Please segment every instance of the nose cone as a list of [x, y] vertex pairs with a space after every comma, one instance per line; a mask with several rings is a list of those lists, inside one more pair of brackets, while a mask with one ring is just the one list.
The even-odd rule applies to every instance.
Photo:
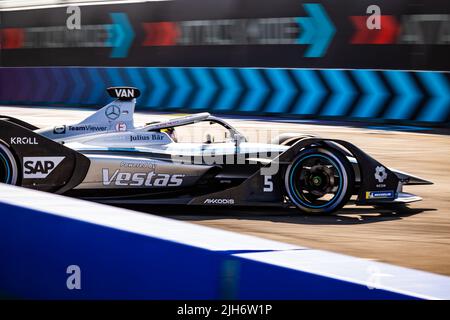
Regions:
[[416, 176], [411, 175], [395, 169], [390, 169], [399, 179], [403, 184], [408, 185], [431, 185], [434, 183]]

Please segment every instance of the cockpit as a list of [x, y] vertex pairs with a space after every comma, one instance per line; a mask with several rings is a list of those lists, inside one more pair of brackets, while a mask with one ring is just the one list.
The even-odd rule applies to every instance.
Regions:
[[232, 126], [222, 119], [212, 116], [208, 113], [201, 113], [159, 122], [154, 122], [148, 123], [142, 128], [140, 130], [148, 132], [164, 132], [175, 142], [200, 142], [206, 144], [217, 143], [246, 142], [246, 138]]

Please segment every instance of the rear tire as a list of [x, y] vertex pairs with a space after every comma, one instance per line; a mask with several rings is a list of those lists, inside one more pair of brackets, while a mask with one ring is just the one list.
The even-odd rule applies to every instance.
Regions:
[[14, 185], [16, 185], [18, 180], [18, 168], [17, 163], [14, 156], [11, 151], [7, 147], [7, 146], [0, 142], [0, 183], [4, 183]]
[[354, 181], [355, 181], [353, 168], [345, 156], [338, 151], [319, 147], [303, 150], [287, 168], [285, 175], [285, 187], [288, 198], [295, 206], [303, 212], [310, 213], [328, 214], [336, 211], [342, 208], [349, 200], [353, 192]]

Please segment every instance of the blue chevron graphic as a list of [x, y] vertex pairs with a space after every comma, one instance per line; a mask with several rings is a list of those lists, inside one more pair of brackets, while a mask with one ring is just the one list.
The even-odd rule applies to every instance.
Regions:
[[418, 121], [435, 122], [445, 122], [447, 118], [450, 113], [450, 88], [446, 77], [442, 74], [435, 72], [419, 72], [418, 74], [422, 82], [430, 93], [432, 97], [431, 99], [420, 113], [418, 117]]
[[61, 68], [54, 67], [50, 68], [55, 80], [55, 84], [53, 93], [52, 97], [52, 101], [57, 102], [62, 102], [65, 100], [66, 82], [62, 71]]
[[[392, 103], [380, 119], [396, 119], [403, 123], [410, 120], [423, 121], [431, 123], [447, 122], [450, 111], [450, 84], [446, 72], [433, 72], [353, 70], [348, 71], [332, 69], [322, 70], [296, 69], [224, 68], [179, 68], [135, 67], [123, 68], [71, 67], [29, 68], [0, 68], [0, 85], [6, 90], [0, 90], [0, 102], [27, 105], [45, 104], [88, 105], [101, 105], [110, 100], [105, 93], [105, 87], [116, 85], [128, 85], [140, 87], [143, 95], [138, 101], [140, 106], [145, 107], [150, 106], [160, 108], [170, 104], [173, 110], [191, 108], [203, 108], [213, 111], [237, 112], [242, 111], [257, 113], [266, 112], [285, 113], [294, 98], [299, 96], [291, 112], [292, 115], [318, 115], [319, 109], [329, 92], [330, 96], [326, 102], [320, 115], [340, 117], [348, 115], [370, 119], [377, 118], [391, 93], [388, 88], [393, 91]], [[187, 105], [194, 94], [195, 105]], [[360, 100], [354, 104], [358, 92], [362, 93]], [[421, 83], [420, 88], [416, 83], [416, 78]], [[422, 110], [415, 111], [420, 105]]]
[[87, 100], [88, 102], [88, 97], [90, 96], [93, 85], [87, 69], [89, 69], [85, 67], [81, 67], [83, 68], [79, 68], [79, 71], [83, 80], [84, 87], [83, 88], [83, 92], [82, 92], [80, 104], [86, 103]]
[[214, 94], [217, 89], [217, 87], [214, 82], [209, 72], [206, 68], [191, 68], [190, 70], [200, 88], [196, 88], [199, 90], [192, 105], [192, 109], [201, 109], [210, 107], [211, 100], [214, 96]]
[[82, 96], [84, 89], [85, 86], [83, 78], [78, 68], [69, 68], [69, 73], [73, 80], [75, 84], [71, 89], [71, 95], [69, 99], [68, 100], [69, 103], [73, 104], [77, 104], [82, 103]]
[[384, 72], [389, 82], [395, 90], [397, 95], [392, 104], [387, 111], [384, 117], [388, 119], [409, 119], [415, 108], [415, 106], [420, 98], [421, 95], [419, 90], [414, 83], [410, 76], [407, 72], [399, 71], [386, 71]]
[[312, 19], [311, 18], [301, 17], [296, 18], [296, 19], [301, 29], [298, 40], [296, 41], [300, 44], [309, 44], [313, 43], [314, 39], [315, 30], [315, 26]]
[[105, 70], [108, 77], [108, 81], [107, 86], [122, 86], [124, 83], [124, 81], [121, 76], [119, 71], [120, 69], [118, 68], [110, 67], [103, 69]]
[[[130, 78], [131, 82], [128, 86], [138, 87], [141, 92], [145, 92], [147, 89], [148, 91], [147, 86], [145, 82], [143, 80], [139, 72], [139, 68], [133, 67], [128, 67], [130, 68], [125, 68], [125, 71], [128, 77]], [[141, 104], [137, 98], [137, 104], [141, 105]]]
[[304, 70], [296, 69], [292, 71], [294, 76], [298, 83], [302, 88], [302, 94], [292, 112], [296, 114], [310, 115], [315, 114], [322, 100], [326, 94], [326, 90], [320, 81], [315, 71], [311, 70]]
[[370, 117], [376, 117], [381, 107], [387, 98], [389, 94], [386, 90], [379, 77], [376, 71], [366, 70], [353, 70], [352, 73], [359, 84], [363, 87], [364, 95], [360, 102], [354, 111], [353, 110], [352, 116], [357, 117], [369, 118]]
[[298, 44], [310, 44], [304, 55], [306, 57], [322, 57], [325, 53], [336, 32], [335, 26], [329, 17], [321, 4], [311, 3], [303, 5], [310, 17], [301, 17], [296, 19], [301, 29], [300, 35], [298, 39]]
[[193, 87], [189, 79], [186, 74], [185, 68], [168, 68], [169, 74], [172, 80], [175, 84], [176, 89], [173, 93], [171, 99], [169, 103], [169, 107], [174, 108], [182, 108], [187, 107], [187, 100], [191, 91], [192, 91]]
[[255, 111], [259, 109], [268, 92], [267, 86], [259, 74], [257, 69], [251, 68], [244, 68], [242, 69], [238, 69], [242, 76], [249, 89], [247, 94], [242, 102], [239, 110], [247, 112]]
[[41, 98], [42, 94], [40, 93], [44, 92], [45, 88], [44, 89], [42, 81], [46, 81], [40, 77], [39, 79], [38, 76], [39, 69], [34, 67], [31, 73], [29, 73], [30, 85], [30, 94], [33, 100], [37, 102], [41, 102], [42, 100]]
[[[17, 82], [15, 86], [17, 88], [16, 99], [18, 99], [18, 102], [25, 103], [26, 103], [28, 99], [28, 95], [31, 90], [29, 81], [29, 77], [26, 74], [26, 69], [22, 68], [17, 68], [16, 71], [16, 80]], [[8, 94], [6, 93], [10, 91], [5, 88], [8, 83], [6, 80], [5, 84], [1, 87], [6, 91], [0, 90], [1, 93], [3, 91], [4, 94]], [[10, 76], [6, 78], [10, 79]], [[10, 82], [9, 82], [10, 85], [12, 83]]]
[[343, 70], [321, 70], [322, 74], [332, 90], [332, 95], [330, 99], [324, 109], [321, 113], [321, 115], [326, 116], [341, 116], [345, 115], [353, 100], [356, 94], [355, 90], [348, 78]]
[[36, 90], [39, 90], [40, 86], [38, 82], [37, 83], [36, 78], [33, 71], [28, 70], [28, 71], [24, 68], [20, 69], [23, 71], [23, 76], [25, 77], [27, 85], [28, 85], [28, 90], [26, 97], [28, 99], [32, 101], [26, 102], [29, 104], [34, 101], [38, 101], [38, 98]]
[[[16, 69], [21, 71], [19, 78], [19, 82], [21, 79], [24, 83], [24, 87], [28, 88], [27, 89], [25, 93], [25, 104], [30, 103], [30, 102], [35, 100], [36, 95], [35, 91], [38, 85], [36, 83], [35, 79], [34, 72], [29, 70], [28, 71], [24, 68], [19, 68], [21, 69]], [[7, 92], [9, 97], [11, 97], [11, 90], [10, 88]], [[4, 87], [7, 87], [11, 85], [11, 84], [7, 82], [7, 86]]]
[[43, 79], [40, 75], [40, 70], [37, 68], [33, 68], [30, 75], [31, 75], [30, 79], [34, 80], [34, 84], [33, 89], [35, 92], [32, 100], [36, 102], [45, 101], [45, 97], [42, 96], [45, 92], [44, 84], [46, 83], [45, 79]]
[[164, 77], [160, 68], [146, 68], [146, 71], [152, 83], [152, 90], [147, 101], [145, 101], [145, 105], [149, 107], [161, 107], [164, 98], [169, 89], [169, 85]]
[[109, 45], [113, 47], [110, 56], [112, 58], [122, 58], [127, 57], [129, 49], [130, 48], [135, 36], [132, 26], [129, 21], [126, 13], [118, 12], [116, 13], [110, 13], [113, 24], [109, 26], [108, 30], [109, 36], [106, 42], [108, 46]]
[[[72, 76], [71, 76], [69, 68], [64, 68], [62, 73], [63, 74], [65, 83], [67, 88], [66, 88], [64, 96], [65, 102], [65, 103], [69, 101], [72, 94], [72, 88], [76, 86], [76, 84], [74, 81]], [[67, 104], [71, 105], [70, 103]]]
[[214, 109], [218, 111], [225, 110], [229, 110], [237, 107], [235, 104], [237, 99], [241, 93], [242, 89], [232, 69], [226, 68], [215, 68], [214, 70], [217, 76], [220, 80], [223, 86], [223, 90]]
[[275, 113], [284, 113], [287, 109], [293, 97], [295, 96], [296, 90], [289, 77], [286, 70], [282, 69], [274, 69], [265, 69], [266, 73], [269, 77], [272, 84], [275, 89], [275, 93], [270, 100], [265, 110], [266, 112]]
[[34, 90], [36, 93], [35, 97], [36, 101], [41, 102], [47, 102], [48, 98], [47, 94], [48, 94], [50, 88], [49, 84], [49, 80], [46, 75], [45, 73], [45, 69], [43, 68], [33, 68], [33, 71], [35, 78], [37, 84]]
[[92, 86], [90, 90], [90, 94], [88, 99], [88, 103], [90, 104], [94, 104], [102, 100], [103, 95], [104, 97], [104, 92], [106, 85], [103, 80], [103, 79], [100, 75], [98, 68], [90, 67], [86, 69], [91, 80]]

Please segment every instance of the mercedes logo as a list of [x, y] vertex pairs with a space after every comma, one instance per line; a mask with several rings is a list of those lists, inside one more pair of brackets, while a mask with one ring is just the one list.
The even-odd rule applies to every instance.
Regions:
[[106, 117], [111, 120], [116, 120], [120, 115], [120, 109], [119, 107], [115, 105], [112, 105], [108, 107], [105, 112]]

